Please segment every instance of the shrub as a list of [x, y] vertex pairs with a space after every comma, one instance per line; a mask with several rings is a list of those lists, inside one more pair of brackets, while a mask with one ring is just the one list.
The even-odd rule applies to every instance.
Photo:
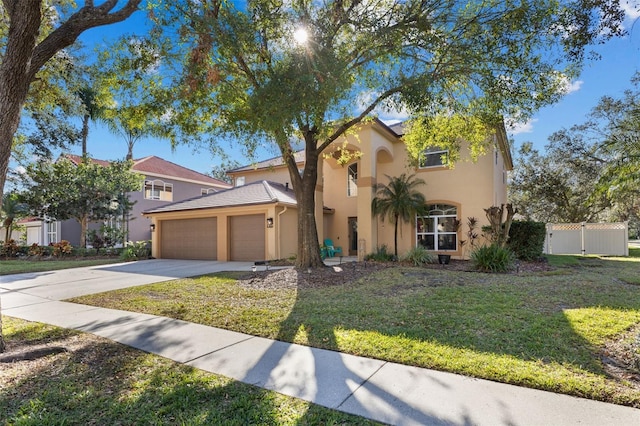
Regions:
[[11, 239], [4, 243], [0, 249], [0, 254], [5, 257], [16, 257], [20, 250], [20, 248], [17, 244], [15, 240]]
[[393, 261], [397, 260], [394, 254], [388, 252], [388, 248], [386, 244], [382, 244], [384, 245], [377, 247], [375, 252], [368, 254], [365, 258], [365, 260], [370, 261], [375, 261], [384, 262]]
[[546, 226], [544, 222], [524, 221], [514, 221], [511, 226], [509, 234], [508, 247], [514, 252], [516, 257], [521, 260], [535, 260], [540, 258], [543, 253], [544, 244], [546, 233]]
[[515, 262], [515, 256], [510, 249], [501, 247], [497, 244], [493, 244], [479, 247], [471, 253], [471, 260], [475, 268], [483, 272], [506, 272], [514, 268]]
[[136, 242], [128, 242], [126, 247], [123, 250], [121, 254], [121, 258], [126, 261], [146, 259], [148, 258], [150, 254], [149, 241], [138, 241]]
[[45, 249], [37, 243], [33, 243], [28, 249], [28, 255], [31, 256], [35, 256], [40, 257], [45, 253]]
[[63, 257], [63, 256], [71, 254], [73, 249], [69, 241], [65, 240], [61, 240], [60, 242], [55, 243], [51, 243], [50, 246], [52, 246], [53, 250], [53, 256], [58, 257]]
[[421, 245], [417, 245], [404, 255], [402, 260], [413, 263], [415, 266], [419, 266], [433, 262], [433, 258], [432, 254]]
[[101, 234], [96, 230], [90, 230], [88, 233], [88, 238], [89, 242], [94, 249], [96, 250], [96, 254], [99, 253], [100, 249], [106, 246], [106, 244], [105, 240]]

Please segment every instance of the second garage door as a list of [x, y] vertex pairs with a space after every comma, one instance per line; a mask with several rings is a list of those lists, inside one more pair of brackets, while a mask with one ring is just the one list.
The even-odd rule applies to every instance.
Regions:
[[197, 219], [191, 219], [169, 220], [162, 221], [161, 232], [161, 258], [183, 259], [206, 260], [217, 260], [217, 222], [216, 218], [201, 218]]
[[265, 260], [265, 228], [266, 224], [264, 215], [245, 215], [243, 216], [234, 216], [229, 218], [230, 240], [230, 260], [241, 261], [248, 261]]

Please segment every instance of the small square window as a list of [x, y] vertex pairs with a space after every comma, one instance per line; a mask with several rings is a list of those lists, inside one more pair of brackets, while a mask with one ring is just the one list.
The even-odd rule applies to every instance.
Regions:
[[448, 150], [443, 150], [439, 148], [431, 148], [422, 152], [419, 157], [419, 168], [441, 167], [447, 164], [448, 158]]

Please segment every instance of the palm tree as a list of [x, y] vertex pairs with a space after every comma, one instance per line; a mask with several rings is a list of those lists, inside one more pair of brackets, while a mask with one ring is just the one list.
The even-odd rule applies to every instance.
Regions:
[[77, 91], [77, 94], [82, 104], [84, 111], [82, 119], [82, 153], [83, 157], [87, 157], [87, 141], [89, 130], [89, 121], [96, 121], [104, 118], [104, 114], [105, 108], [97, 102], [97, 92], [92, 88], [88, 86], [84, 86]]
[[375, 197], [372, 201], [372, 212], [373, 216], [380, 216], [384, 222], [385, 217], [394, 222], [394, 253], [397, 258], [397, 245], [398, 223], [400, 218], [405, 222], [409, 222], [416, 214], [420, 214], [424, 212], [426, 201], [424, 195], [415, 189], [417, 187], [425, 184], [424, 180], [417, 178], [413, 174], [408, 176], [404, 173], [397, 177], [392, 177], [385, 175], [389, 180], [388, 185], [377, 184]]
[[2, 225], [5, 229], [5, 236], [4, 241], [6, 245], [10, 239], [13, 224], [15, 219], [20, 217], [25, 214], [27, 210], [25, 205], [19, 201], [19, 196], [15, 193], [8, 193], [2, 196], [2, 204], [0, 212], [0, 216], [2, 219]]

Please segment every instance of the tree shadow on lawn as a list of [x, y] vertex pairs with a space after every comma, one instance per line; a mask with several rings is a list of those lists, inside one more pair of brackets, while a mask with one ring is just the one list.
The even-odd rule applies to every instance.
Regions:
[[[458, 404], [458, 399], [447, 380], [440, 382], [426, 372], [399, 373], [389, 383], [377, 378], [387, 366], [382, 362], [377, 370], [367, 370], [367, 366], [354, 366], [353, 358], [334, 352], [330, 354], [314, 348], [320, 348], [412, 365], [473, 374], [481, 377], [596, 398], [609, 398], [606, 394], [595, 395], [549, 383], [535, 382], [541, 370], [535, 366], [514, 378], [508, 376], [513, 365], [520, 369], [524, 363], [561, 364], [575, 372], [579, 370], [601, 376], [607, 376], [596, 355], [598, 349], [579, 333], [566, 313], [566, 309], [599, 306], [599, 300], [608, 300], [613, 310], [640, 309], [640, 296], [616, 298], [596, 297], [590, 292], [620, 292], [619, 284], [592, 283], [578, 289], [570, 281], [558, 283], [558, 277], [519, 277], [429, 270], [414, 268], [390, 268], [357, 282], [316, 288], [304, 288], [305, 273], [299, 272], [300, 285], [295, 302], [286, 318], [281, 321], [277, 339], [257, 356], [258, 360], [243, 380], [278, 390], [292, 389], [295, 395], [334, 408], [391, 423], [412, 422], [434, 424], [453, 422], [474, 424], [476, 414], [461, 397], [458, 409], [443, 413], [437, 401], [443, 395]], [[483, 396], [502, 419], [508, 419], [516, 407], [489, 393]], [[515, 363], [493, 358], [499, 366], [493, 368], [485, 354], [515, 358]], [[307, 350], [314, 365], [305, 365], [295, 353]], [[288, 347], [280, 342], [297, 342], [312, 347], [304, 349]], [[420, 394], [421, 403], [413, 405], [411, 393]], [[464, 419], [455, 416], [465, 412]], [[459, 357], [450, 364], [452, 357]]]
[[[640, 321], [640, 293], [636, 287], [625, 284], [615, 277], [622, 265], [608, 258], [600, 269], [591, 266], [582, 272], [578, 283], [575, 274], [558, 276], [532, 275], [521, 276], [455, 272], [416, 268], [390, 268], [354, 283], [317, 289], [298, 289], [295, 304], [285, 320], [281, 322], [278, 340], [293, 342], [302, 332], [309, 346], [347, 352], [352, 346], [362, 355], [413, 365], [458, 371], [471, 371], [477, 367], [463, 365], [487, 361], [473, 356], [484, 354], [512, 357], [516, 360], [546, 364], [560, 364], [573, 370], [580, 370], [607, 377], [599, 355], [601, 348], [588, 339], [589, 324], [582, 324], [582, 310], [587, 310], [586, 316], [606, 318], [610, 326], [620, 328], [620, 333], [630, 326], [625, 319], [616, 317], [616, 312], [636, 311], [635, 323]], [[450, 360], [453, 355], [461, 358], [456, 361]]]
[[[122, 345], [93, 338], [89, 342], [66, 353], [54, 355], [40, 360], [35, 368], [26, 368], [27, 373], [0, 390], [0, 418], [9, 423], [32, 424], [211, 424], [280, 424], [284, 421], [309, 418], [325, 424], [340, 423], [345, 420], [345, 416], [301, 401], [287, 402], [281, 397], [263, 389], [211, 374], [133, 349]], [[355, 417], [349, 420], [354, 424], [369, 424], [363, 420]], [[58, 345], [68, 344], [65, 338], [53, 340]]]

